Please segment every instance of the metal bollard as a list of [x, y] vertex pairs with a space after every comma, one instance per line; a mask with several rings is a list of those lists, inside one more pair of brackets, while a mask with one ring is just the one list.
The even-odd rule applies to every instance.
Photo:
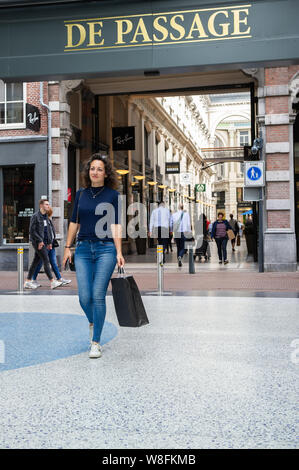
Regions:
[[23, 293], [24, 289], [24, 262], [23, 258], [24, 250], [22, 247], [18, 247], [17, 250], [17, 259], [18, 279], [18, 291], [19, 293]]
[[195, 272], [194, 260], [193, 253], [193, 248], [189, 246], [189, 274], [194, 274]]
[[163, 295], [164, 281], [164, 276], [163, 257], [164, 252], [163, 254], [164, 249], [163, 245], [157, 245], [157, 268], [158, 280], [157, 278], [158, 284], [158, 295]]

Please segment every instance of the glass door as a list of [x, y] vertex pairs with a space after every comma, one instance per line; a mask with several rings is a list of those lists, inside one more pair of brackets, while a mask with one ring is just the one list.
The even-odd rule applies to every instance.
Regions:
[[2, 209], [3, 217], [3, 244], [22, 243], [29, 243], [29, 229], [30, 219], [34, 212], [34, 166], [16, 166], [12, 167], [3, 167], [2, 171], [3, 177], [3, 205]]

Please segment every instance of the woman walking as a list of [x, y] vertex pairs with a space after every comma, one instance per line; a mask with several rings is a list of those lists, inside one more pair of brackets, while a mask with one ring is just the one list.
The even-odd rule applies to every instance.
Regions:
[[231, 229], [229, 223], [225, 220], [223, 220], [224, 216], [223, 212], [219, 212], [217, 220], [213, 224], [211, 234], [211, 239], [215, 239], [217, 245], [219, 261], [219, 264], [222, 264], [222, 260], [224, 261], [224, 265], [228, 263], [227, 256], [227, 243], [228, 241], [227, 230]]
[[[53, 211], [50, 205], [47, 215], [48, 215], [48, 220], [53, 239], [52, 248], [48, 250], [48, 254], [49, 260], [56, 277], [59, 282], [61, 282], [61, 286], [67, 285], [71, 283], [71, 280], [64, 279], [61, 275], [57, 264], [57, 260], [56, 256], [55, 245], [57, 248], [58, 244], [56, 239], [56, 235], [55, 231], [54, 226], [51, 219]], [[32, 281], [37, 287], [41, 286], [36, 280], [42, 266], [42, 262], [41, 259], [36, 268], [32, 277]]]
[[71, 261], [71, 253], [70, 248], [80, 227], [76, 245], [75, 256], [76, 275], [78, 284], [79, 302], [87, 317], [90, 327], [91, 348], [89, 354], [89, 358], [97, 358], [101, 356], [100, 340], [106, 314], [106, 292], [116, 264], [120, 267], [124, 266], [125, 262], [122, 255], [119, 194], [116, 190], [118, 183], [117, 177], [108, 158], [104, 155], [94, 153], [86, 165], [84, 175], [85, 189], [78, 190], [76, 194], [73, 212], [68, 232], [63, 261], [64, 266], [67, 260]]

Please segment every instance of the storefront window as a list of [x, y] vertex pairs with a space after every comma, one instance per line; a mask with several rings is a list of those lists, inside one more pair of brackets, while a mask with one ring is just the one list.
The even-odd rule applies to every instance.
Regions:
[[29, 228], [30, 218], [34, 211], [34, 166], [21, 167], [15, 167], [3, 168], [3, 180], [4, 184], [3, 191], [3, 244], [18, 243], [29, 243]]
[[23, 92], [24, 88], [22, 82], [12, 83], [7, 83], [7, 84], [0, 80], [0, 127], [3, 126], [13, 127], [13, 125], [17, 125], [24, 124], [24, 94]]

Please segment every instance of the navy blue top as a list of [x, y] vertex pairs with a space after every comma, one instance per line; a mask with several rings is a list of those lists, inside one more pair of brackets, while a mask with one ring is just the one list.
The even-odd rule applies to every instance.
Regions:
[[[77, 211], [78, 209], [78, 222], [80, 225], [80, 230], [78, 236], [78, 240], [86, 240], [99, 241], [97, 240], [113, 241], [111, 229], [111, 224], [121, 224], [121, 204], [119, 192], [106, 186], [102, 187], [91, 187], [77, 191], [74, 204], [73, 213], [70, 221], [76, 223], [77, 221]], [[82, 191], [82, 194], [79, 201], [79, 195]], [[78, 200], [79, 204], [79, 211], [78, 208]]]

